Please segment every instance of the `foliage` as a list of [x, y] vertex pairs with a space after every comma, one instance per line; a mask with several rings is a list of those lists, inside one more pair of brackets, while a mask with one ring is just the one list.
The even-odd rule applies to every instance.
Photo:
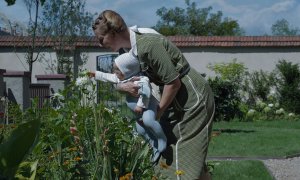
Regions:
[[0, 161], [1, 159], [0, 168], [0, 173], [2, 177], [0, 178], [6, 178], [10, 179], [14, 177], [19, 165], [25, 157], [30, 151], [34, 146], [39, 132], [40, 121], [38, 120], [33, 119], [33, 120], [21, 124], [14, 130], [12, 132], [10, 136], [0, 144]]
[[285, 19], [281, 19], [274, 22], [276, 23], [272, 25], [271, 30], [272, 30], [272, 34], [276, 36], [296, 36], [298, 33], [299, 32], [299, 28], [294, 28], [290, 26], [289, 22]]
[[238, 95], [238, 89], [235, 83], [230, 82], [232, 81], [224, 80], [220, 79], [222, 78], [217, 77], [213, 79], [210, 78], [209, 81], [211, 87], [213, 91], [215, 100], [215, 116], [216, 121], [229, 121], [236, 117], [240, 117], [241, 116], [241, 112], [239, 108], [240, 97]]
[[[57, 44], [55, 50], [57, 53], [57, 60], [47, 60], [48, 68], [59, 73], [62, 73], [70, 75], [72, 74], [73, 69], [75, 69], [75, 76], [79, 68], [75, 66], [84, 64], [87, 61], [88, 57], [86, 54], [77, 55], [73, 47], [78, 37], [87, 36], [91, 35], [90, 32], [93, 15], [85, 10], [85, 1], [71, 0], [63, 1], [65, 0], [51, 0], [53, 1], [48, 1], [44, 4], [41, 18], [41, 22], [39, 25], [39, 34], [42, 36], [50, 36]], [[73, 62], [73, 58], [77, 58], [79, 65]], [[55, 66], [51, 65], [55, 62]], [[54, 70], [52, 69], [58, 67]]]
[[227, 18], [222, 19], [223, 14], [220, 10], [216, 13], [210, 13], [213, 7], [198, 9], [195, 2], [190, 3], [190, 0], [185, 0], [187, 6], [186, 9], [181, 8], [177, 7], [168, 10], [167, 8], [163, 7], [157, 10], [156, 13], [162, 19], [159, 20], [154, 28], [162, 34], [167, 35], [193, 35], [214, 36], [212, 35], [223, 36], [241, 35], [244, 33], [237, 22], [238, 21]]
[[247, 72], [247, 69], [243, 63], [241, 63], [237, 62], [237, 59], [233, 59], [232, 62], [226, 63], [218, 63], [213, 65], [211, 64], [208, 65], [208, 68], [216, 73], [216, 75], [220, 77], [222, 80], [226, 80], [234, 82], [238, 84], [243, 80], [244, 76]]
[[235, 58], [232, 62], [228, 63], [209, 64], [208, 68], [215, 72], [217, 77], [208, 79], [213, 91], [215, 96], [216, 110], [216, 120], [223, 120], [228, 121], [236, 117], [242, 118], [243, 114], [239, 106], [241, 102], [241, 96], [239, 91], [242, 87], [242, 84], [243, 78], [247, 71], [245, 67], [242, 63], [238, 63]]
[[298, 64], [294, 64], [285, 60], [280, 60], [276, 66], [276, 69], [278, 73], [277, 80], [277, 90], [279, 94], [279, 103], [282, 104], [283, 108], [295, 113], [300, 113], [300, 71], [299, 66]]
[[[6, 1], [8, 6], [14, 5], [16, 1], [17, 0], [4, 0]], [[43, 5], [45, 1], [46, 0], [36, 0], [38, 1]]]
[[[56, 179], [117, 179], [130, 176], [145, 179], [155, 175], [150, 162], [149, 149], [148, 145], [134, 132], [133, 126], [134, 122], [121, 115], [118, 109], [113, 108], [109, 109], [101, 102], [97, 105], [95, 102], [96, 91], [94, 82], [81, 76], [77, 81], [73, 81], [62, 91], [58, 93], [52, 98], [50, 105], [55, 105], [54, 108], [45, 105], [42, 109], [31, 108], [20, 114], [22, 120], [27, 121], [30, 119], [41, 119], [40, 134], [40, 138], [32, 152], [20, 165], [17, 172], [16, 177], [21, 178]], [[21, 155], [27, 148], [17, 148], [15, 144], [12, 152]]]
[[275, 75], [273, 72], [269, 73], [261, 70], [259, 71], [254, 71], [250, 73], [249, 72], [245, 78], [244, 77], [245, 83], [244, 91], [247, 91], [248, 93], [248, 103], [253, 104], [254, 104], [256, 99], [259, 99], [263, 101], [267, 101], [268, 96], [272, 90], [272, 94], [274, 94], [276, 93], [273, 93], [273, 89], [275, 85], [275, 78], [274, 80]]

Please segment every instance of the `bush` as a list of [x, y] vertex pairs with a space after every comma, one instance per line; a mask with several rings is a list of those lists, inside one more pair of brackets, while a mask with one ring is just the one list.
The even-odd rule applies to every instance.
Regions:
[[224, 120], [225, 121], [229, 121], [234, 118], [237, 117], [241, 117], [242, 113], [239, 108], [240, 100], [240, 98], [238, 94], [238, 89], [235, 83], [233, 83], [230, 81], [223, 80], [217, 77], [214, 79], [209, 79], [209, 82], [214, 94], [216, 107], [215, 108], [215, 116], [216, 121], [220, 121]]
[[279, 103], [287, 110], [296, 113], [300, 114], [300, 72], [298, 64], [293, 64], [290, 62], [285, 61], [287, 60], [282, 60], [276, 65], [276, 69], [278, 73], [277, 80], [277, 90], [279, 94]]
[[209, 80], [210, 86], [211, 86], [215, 96], [216, 112], [215, 116], [217, 121], [226, 120], [224, 121], [229, 121], [234, 118], [239, 118], [243, 117], [243, 113], [239, 107], [241, 102], [241, 98], [240, 91], [243, 85], [242, 83], [245, 73], [246, 75], [247, 70], [242, 63], [238, 63], [236, 59], [234, 59], [233, 62], [227, 63], [221, 63], [213, 65], [209, 64], [208, 68], [215, 72], [217, 76], [214, 79], [210, 78]]
[[261, 70], [259, 71], [255, 71], [251, 73], [248, 74], [247, 78], [245, 78], [245, 85], [246, 83], [245, 89], [249, 94], [249, 103], [252, 104], [256, 101], [254, 100], [258, 98], [261, 99], [263, 101], [267, 101], [269, 95], [271, 91], [271, 88], [275, 85], [274, 80], [274, 74], [272, 73], [268, 73]]

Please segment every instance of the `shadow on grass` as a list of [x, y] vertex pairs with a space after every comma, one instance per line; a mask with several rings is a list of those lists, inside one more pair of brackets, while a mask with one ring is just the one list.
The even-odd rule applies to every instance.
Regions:
[[215, 129], [212, 131], [222, 133], [253, 133], [257, 131], [251, 130], [246, 130], [232, 129]]

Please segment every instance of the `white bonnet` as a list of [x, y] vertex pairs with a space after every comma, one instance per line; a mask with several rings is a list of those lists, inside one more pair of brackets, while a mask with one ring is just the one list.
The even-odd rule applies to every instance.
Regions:
[[120, 55], [115, 59], [115, 63], [116, 65], [123, 74], [125, 77], [125, 79], [127, 79], [139, 73], [140, 71], [140, 65], [138, 59], [130, 53], [124, 53]]

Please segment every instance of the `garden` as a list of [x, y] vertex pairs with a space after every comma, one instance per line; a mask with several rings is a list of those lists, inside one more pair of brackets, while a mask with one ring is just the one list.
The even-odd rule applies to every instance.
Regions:
[[[34, 105], [25, 111], [21, 111], [18, 105], [12, 103], [5, 97], [1, 97], [1, 103], [5, 108], [5, 112], [0, 118], [4, 122], [10, 122], [1, 124], [0, 147], [0, 179], [108, 179], [166, 179], [158, 171], [154, 171], [150, 161], [150, 152], [147, 143], [135, 133], [132, 115], [122, 103], [107, 103], [109, 99], [118, 100], [122, 95], [108, 94], [113, 90], [109, 87], [101, 88], [93, 81], [82, 71], [79, 77], [70, 82], [64, 90], [53, 95], [41, 109]], [[259, 157], [287, 157], [300, 153], [299, 137], [300, 121], [300, 70], [298, 64], [293, 64], [285, 60], [279, 60], [273, 72], [255, 71], [250, 73], [243, 64], [234, 60], [230, 63], [210, 64], [209, 67], [217, 76], [207, 78], [215, 94], [216, 114], [209, 150], [208, 157], [220, 158], [225, 157], [248, 157], [249, 159]], [[207, 163], [213, 179], [273, 179], [261, 161], [254, 160], [234, 161], [209, 160]], [[163, 164], [159, 164], [159, 168], [169, 168]], [[33, 99], [33, 104], [38, 102]]]

